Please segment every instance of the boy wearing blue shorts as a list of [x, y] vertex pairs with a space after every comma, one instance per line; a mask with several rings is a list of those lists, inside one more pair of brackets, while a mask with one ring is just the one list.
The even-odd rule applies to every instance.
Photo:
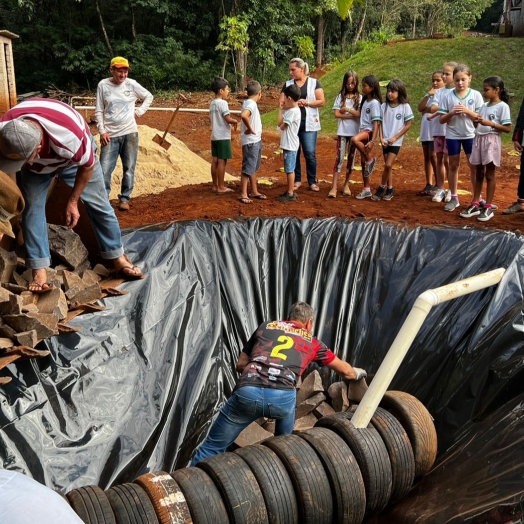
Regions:
[[298, 101], [301, 96], [300, 88], [295, 84], [291, 84], [283, 89], [284, 99], [279, 106], [277, 123], [280, 130], [282, 131], [281, 136], [280, 147], [283, 151], [284, 163], [284, 169], [286, 173], [288, 189], [277, 199], [281, 202], [285, 202], [296, 201], [297, 197], [294, 189], [295, 173], [295, 168], [299, 146], [298, 134], [301, 118], [300, 108], [298, 106]]
[[[241, 115], [241, 132], [242, 154], [241, 194], [239, 201], [245, 204], [252, 204], [252, 198], [266, 200], [267, 196], [258, 192], [256, 173], [260, 167], [261, 160], [262, 144], [261, 140], [262, 126], [259, 110], [257, 104], [261, 96], [261, 86], [259, 82], [252, 80], [247, 83], [246, 89], [248, 97], [243, 103]], [[248, 195], [248, 182], [251, 186], [251, 194]]]
[[213, 184], [212, 191], [219, 194], [233, 192], [233, 190], [226, 187], [224, 182], [227, 160], [232, 158], [231, 135], [231, 127], [236, 130], [238, 122], [230, 114], [227, 100], [230, 90], [229, 83], [225, 78], [218, 77], [213, 80], [211, 86], [211, 90], [215, 93], [215, 97], [210, 105], [211, 135], [211, 144], [212, 154], [211, 173]]

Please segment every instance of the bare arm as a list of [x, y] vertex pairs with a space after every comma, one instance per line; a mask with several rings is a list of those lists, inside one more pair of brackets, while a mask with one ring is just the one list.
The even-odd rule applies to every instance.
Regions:
[[242, 373], [245, 367], [249, 362], [249, 356], [245, 352], [241, 352], [237, 361], [236, 368], [237, 372]]
[[251, 112], [249, 109], [244, 109], [241, 114], [241, 119], [244, 124], [246, 128], [245, 134], [255, 134], [254, 130], [252, 129], [250, 120]]
[[342, 360], [335, 356], [335, 359], [329, 364], [326, 366], [333, 370], [344, 379], [351, 380], [357, 380], [357, 374], [353, 368], [350, 364]]
[[406, 121], [404, 126], [397, 135], [395, 135], [391, 138], [388, 141], [390, 145], [394, 143], [395, 142], [406, 133], [410, 128], [412, 124], [413, 120]]
[[74, 228], [78, 222], [80, 215], [78, 209], [78, 201], [83, 191], [87, 185], [92, 175], [94, 169], [94, 165], [88, 168], [84, 167], [79, 167], [75, 178], [75, 182], [70, 196], [67, 203], [66, 210], [66, 226], [70, 229]]

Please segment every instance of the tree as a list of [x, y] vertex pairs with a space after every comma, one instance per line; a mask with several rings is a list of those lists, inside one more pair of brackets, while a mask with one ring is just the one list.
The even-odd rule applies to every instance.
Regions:
[[224, 16], [220, 25], [220, 30], [219, 43], [215, 49], [225, 52], [222, 74], [224, 77], [227, 59], [229, 53], [235, 53], [237, 59], [233, 63], [235, 72], [236, 84], [236, 91], [240, 91], [245, 89], [246, 81], [247, 57], [249, 37], [248, 32], [249, 23], [242, 15], [229, 17]]

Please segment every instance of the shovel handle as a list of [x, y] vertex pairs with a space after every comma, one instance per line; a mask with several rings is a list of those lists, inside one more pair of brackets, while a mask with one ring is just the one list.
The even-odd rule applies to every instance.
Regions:
[[162, 142], [164, 141], [166, 136], [177, 113], [181, 105], [182, 105], [181, 100], [182, 99], [183, 101], [187, 101], [187, 98], [180, 93], [179, 93], [177, 97], [177, 105], [171, 117], [167, 127], [162, 137]]

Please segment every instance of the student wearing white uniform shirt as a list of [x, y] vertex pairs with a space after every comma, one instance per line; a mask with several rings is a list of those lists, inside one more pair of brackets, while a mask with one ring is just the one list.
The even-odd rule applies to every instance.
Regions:
[[384, 200], [388, 201], [392, 199], [394, 195], [394, 190], [392, 180], [392, 170], [393, 164], [399, 152], [403, 142], [404, 136], [410, 128], [414, 117], [412, 110], [408, 102], [408, 98], [406, 88], [403, 82], [398, 79], [390, 81], [387, 86], [386, 102], [382, 106], [382, 115], [381, 138], [385, 164], [381, 184], [371, 199], [375, 201]]
[[[481, 107], [476, 121], [477, 125], [470, 163], [476, 167], [476, 182], [472, 202], [469, 208], [460, 213], [461, 217], [466, 218], [478, 215], [478, 221], [484, 222], [490, 220], [494, 215], [492, 203], [496, 185], [495, 174], [496, 167], [500, 167], [501, 159], [501, 143], [500, 132], [510, 133], [511, 123], [510, 109], [508, 105], [509, 97], [503, 81], [499, 76], [485, 78], [483, 85], [483, 95], [489, 101]], [[486, 179], [486, 199], [484, 205], [480, 207], [480, 196], [484, 179]]]

